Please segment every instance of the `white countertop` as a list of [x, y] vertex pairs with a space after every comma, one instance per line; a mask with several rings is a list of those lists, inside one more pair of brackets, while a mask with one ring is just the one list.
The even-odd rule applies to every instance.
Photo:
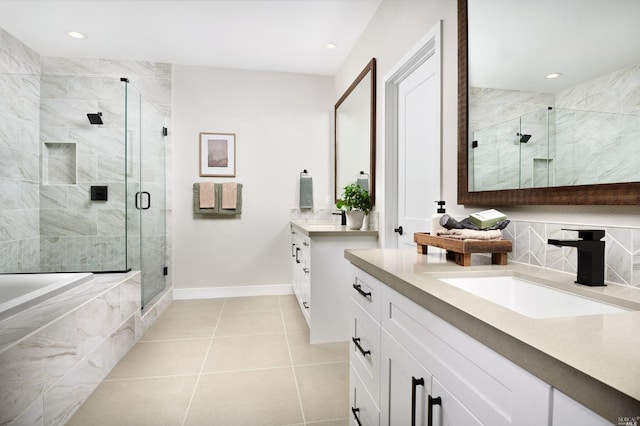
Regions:
[[298, 222], [292, 220], [291, 224], [299, 229], [309, 236], [365, 236], [378, 236], [378, 230], [353, 230], [348, 228], [344, 225], [340, 225], [332, 223]]
[[[619, 416], [640, 416], [640, 293], [640, 289], [612, 284], [605, 287], [589, 287], [573, 283], [576, 276], [523, 264], [491, 265], [488, 257], [476, 255], [472, 267], [462, 267], [445, 259], [444, 253], [419, 254], [413, 249], [372, 249], [368, 250], [345, 250], [345, 258], [360, 268], [543, 380], [613, 422]], [[442, 282], [437, 278], [489, 275], [497, 271], [512, 271], [536, 277], [553, 287], [631, 309], [630, 312], [573, 317], [537, 319], [528, 317]]]

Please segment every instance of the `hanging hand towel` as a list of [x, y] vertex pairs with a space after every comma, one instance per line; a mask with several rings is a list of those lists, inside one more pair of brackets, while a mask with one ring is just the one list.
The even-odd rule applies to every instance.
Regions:
[[233, 182], [222, 183], [222, 209], [236, 209], [237, 205], [238, 189], [238, 184]]
[[362, 175], [358, 175], [356, 182], [357, 185], [366, 190], [369, 191], [369, 179], [368, 175], [364, 174], [360, 174]]
[[312, 177], [308, 175], [301, 174], [300, 179], [300, 184], [299, 203], [300, 209], [313, 209], [313, 188]]
[[215, 187], [213, 182], [203, 182], [199, 184], [200, 190], [199, 194], [200, 198], [199, 202], [200, 208], [207, 208], [211, 209], [215, 208], [215, 193], [214, 189]]

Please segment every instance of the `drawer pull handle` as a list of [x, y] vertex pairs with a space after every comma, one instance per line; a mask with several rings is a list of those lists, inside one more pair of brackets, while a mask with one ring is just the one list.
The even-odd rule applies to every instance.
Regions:
[[[417, 386], [424, 386], [424, 378], [417, 378], [412, 376], [412, 405], [411, 422], [411, 426], [416, 426], [416, 409], [417, 401], [416, 403], [417, 391]], [[430, 411], [429, 412], [429, 421], [428, 426], [431, 426], [431, 422]]]
[[372, 293], [370, 292], [365, 292], [362, 288], [360, 284], [353, 284], [353, 288], [364, 297], [366, 298], [367, 297], [371, 298]]
[[297, 264], [301, 263], [301, 262], [298, 256], [301, 249], [298, 247], [296, 247], [295, 256], [296, 262]]
[[295, 243], [293, 244], [292, 245], [292, 257], [296, 257], [295, 249], [296, 245]]
[[428, 397], [428, 415], [427, 424], [428, 426], [432, 426], [432, 418], [433, 406], [436, 405], [441, 405], [442, 403], [441, 397], [432, 398], [430, 394]]
[[362, 426], [362, 425], [358, 416], [360, 409], [358, 408], [351, 407], [351, 410], [353, 414], [355, 420], [358, 425], [358, 426]]
[[310, 271], [309, 268], [303, 268], [303, 271], [306, 273], [304, 274], [309, 274]]
[[307, 302], [305, 301], [303, 302], [303, 306], [305, 309], [309, 309], [309, 306]]
[[353, 337], [352, 340], [355, 345], [360, 352], [361, 352], [363, 356], [370, 355], [371, 353], [370, 349], [365, 351], [359, 343], [361, 339]]

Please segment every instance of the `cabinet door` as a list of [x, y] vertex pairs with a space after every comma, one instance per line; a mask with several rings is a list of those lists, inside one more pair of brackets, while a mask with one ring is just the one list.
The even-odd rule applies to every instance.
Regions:
[[364, 426], [379, 426], [379, 412], [378, 408], [363, 382], [354, 368], [352, 366], [350, 369], [350, 424]]
[[482, 425], [482, 423], [475, 417], [438, 381], [436, 377], [432, 377], [432, 397], [434, 402], [429, 408], [433, 419], [432, 426], [469, 426]]
[[419, 363], [385, 331], [382, 331], [381, 340], [381, 405], [380, 422], [381, 426], [411, 425], [420, 426], [427, 425], [427, 398], [431, 391], [431, 374]]

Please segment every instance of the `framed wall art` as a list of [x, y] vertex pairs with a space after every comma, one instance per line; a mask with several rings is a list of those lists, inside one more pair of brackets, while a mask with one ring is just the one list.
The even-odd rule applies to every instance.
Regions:
[[200, 176], [209, 177], [235, 177], [236, 171], [236, 138], [235, 134], [227, 133], [210, 133], [200, 132]]

